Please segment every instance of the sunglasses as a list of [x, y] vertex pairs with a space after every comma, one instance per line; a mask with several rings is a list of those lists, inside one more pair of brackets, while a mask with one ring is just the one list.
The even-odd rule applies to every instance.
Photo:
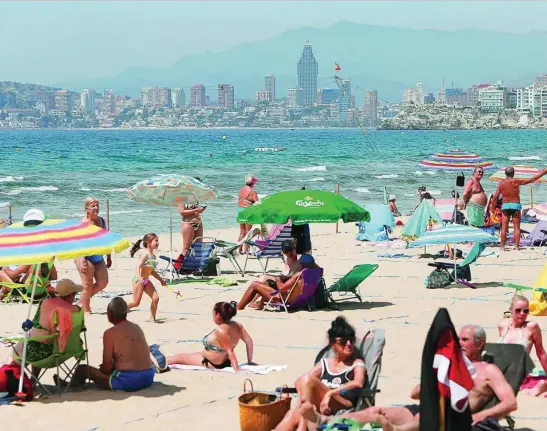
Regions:
[[342, 346], [348, 345], [347, 344], [348, 342], [353, 345], [355, 344], [356, 340], [355, 338], [351, 337], [347, 338], [336, 338], [335, 341], [338, 344]]
[[515, 309], [514, 310], [516, 314], [521, 313], [521, 312], [525, 314], [529, 314], [529, 309], [527, 308], [517, 308]]

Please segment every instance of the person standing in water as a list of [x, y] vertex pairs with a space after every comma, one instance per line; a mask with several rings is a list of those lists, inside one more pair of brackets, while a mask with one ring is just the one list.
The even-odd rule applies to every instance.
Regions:
[[484, 219], [485, 211], [488, 200], [481, 183], [484, 173], [482, 166], [476, 166], [471, 177], [468, 181], [464, 190], [463, 198], [465, 206], [467, 210], [467, 220], [471, 226], [480, 227], [484, 225]]

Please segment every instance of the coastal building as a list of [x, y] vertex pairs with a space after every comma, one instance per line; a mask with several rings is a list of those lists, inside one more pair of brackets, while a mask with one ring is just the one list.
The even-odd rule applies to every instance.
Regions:
[[297, 65], [298, 87], [303, 89], [303, 106], [312, 107], [316, 101], [318, 69], [318, 64], [313, 54], [311, 43], [307, 41], [304, 46], [300, 59]]
[[153, 88], [146, 87], [141, 89], [141, 101], [143, 106], [147, 106], [151, 105], [153, 97]]
[[371, 127], [377, 127], [378, 123], [378, 95], [377, 90], [365, 91], [364, 102], [364, 114], [368, 121]]
[[205, 98], [205, 106], [211, 106], [211, 104], [210, 95], [206, 95]]
[[109, 89], [110, 90], [105, 90], [102, 95], [102, 114], [105, 115], [115, 115], [117, 112], [116, 102], [116, 98], [114, 93], [113, 90]]
[[547, 85], [542, 85], [534, 84], [530, 86], [516, 89], [516, 109], [521, 114], [528, 114], [536, 119], [547, 118]]
[[424, 104], [424, 89], [423, 84], [422, 82], [418, 82], [416, 85], [416, 99], [415, 103], [422, 105]]
[[435, 103], [435, 98], [433, 93], [431, 92], [428, 93], [428, 94], [424, 96], [424, 104], [431, 104]]
[[271, 102], [271, 92], [267, 90], [261, 90], [256, 92], [256, 101], [259, 103], [267, 103]]
[[190, 89], [190, 107], [201, 107], [206, 106], [206, 101], [205, 86], [202, 84], [195, 84]]
[[185, 92], [183, 88], [173, 88], [171, 91], [172, 102], [172, 106], [175, 108], [182, 108], [186, 105]]
[[56, 110], [67, 113], [71, 111], [73, 105], [73, 101], [71, 95], [68, 90], [60, 90], [55, 93], [55, 106]]
[[230, 84], [219, 84], [218, 87], [218, 106], [222, 108], [226, 108], [231, 109], [234, 107], [234, 86]]
[[84, 114], [94, 114], [96, 106], [95, 95], [95, 91], [92, 89], [84, 89], [80, 96], [80, 103]]
[[273, 102], [276, 100], [275, 83], [275, 76], [271, 74], [268, 75], [264, 77], [264, 90], [269, 92], [270, 94], [270, 99], [267, 101]]
[[305, 104], [305, 90], [302, 88], [298, 87], [296, 88], [292, 88], [288, 89], [288, 103], [289, 107], [304, 106]]
[[164, 87], [157, 87], [153, 88], [142, 88], [141, 93], [142, 102], [143, 106], [158, 107], [171, 107], [172, 103], [171, 96], [171, 89]]
[[449, 88], [445, 90], [446, 104], [450, 105], [461, 106], [467, 106], [467, 95], [465, 91], [461, 88]]
[[544, 75], [537, 76], [534, 80], [534, 84], [538, 85], [539, 86], [547, 86], [547, 74], [542, 74]]
[[405, 103], [417, 103], [417, 92], [416, 88], [415, 88], [409, 87], [411, 88], [406, 88], [403, 92], [403, 96], [402, 101]]
[[509, 100], [507, 88], [504, 86], [502, 81], [497, 81], [496, 83], [479, 90], [479, 103], [481, 112], [486, 113], [498, 113], [508, 108], [508, 104]]
[[480, 90], [479, 86], [474, 85], [466, 90], [467, 96], [467, 104], [472, 107], [477, 106], [479, 102], [479, 90]]
[[340, 91], [337, 87], [336, 89], [332, 88], [325, 88], [321, 90], [321, 99], [322, 104], [327, 105], [335, 103], [337, 103], [340, 97]]

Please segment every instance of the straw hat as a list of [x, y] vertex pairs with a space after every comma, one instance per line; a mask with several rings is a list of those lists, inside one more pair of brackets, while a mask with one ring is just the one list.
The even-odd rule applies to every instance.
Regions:
[[83, 291], [83, 286], [75, 284], [72, 280], [68, 279], [62, 279], [57, 282], [55, 289], [56, 294], [61, 297], [67, 296], [73, 293], [77, 293]]

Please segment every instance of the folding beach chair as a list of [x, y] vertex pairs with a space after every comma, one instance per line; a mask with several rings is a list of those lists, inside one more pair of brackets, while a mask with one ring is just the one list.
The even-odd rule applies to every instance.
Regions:
[[281, 248], [282, 243], [286, 240], [292, 240], [291, 232], [292, 228], [292, 224], [288, 223], [280, 230], [277, 236], [273, 239], [267, 240], [270, 242], [262, 243], [258, 243], [250, 241], [246, 242], [248, 245], [254, 246], [255, 250], [246, 254], [246, 258], [243, 269], [243, 276], [245, 272], [249, 258], [257, 259], [261, 266], [264, 274], [265, 273], [270, 259], [281, 258], [284, 263], [285, 261]]
[[[12, 301], [22, 300], [29, 304], [30, 304], [30, 299], [36, 274], [36, 265], [33, 265], [30, 270], [30, 274], [25, 283], [16, 283], [0, 282], [0, 286], [6, 286], [9, 290], [3, 300], [4, 303], [8, 303]], [[41, 267], [39, 273], [35, 293], [35, 301], [39, 301], [45, 297], [50, 296], [48, 290], [50, 286], [50, 275], [55, 261], [50, 261], [52, 262], [40, 264]]]
[[[63, 352], [60, 350], [59, 339], [60, 335], [58, 329], [53, 335], [30, 337], [28, 341], [52, 340], [54, 346], [52, 354], [47, 358], [34, 362], [26, 360], [25, 371], [38, 385], [42, 391], [50, 395], [52, 393], [42, 384], [41, 380], [47, 370], [56, 368], [58, 377], [57, 382], [57, 390], [59, 395], [67, 392], [72, 382], [75, 371], [82, 361], [86, 361], [89, 366], [85, 321], [84, 323], [84, 312], [81, 310], [72, 314], [72, 329]], [[9, 342], [13, 343], [22, 342], [25, 338], [3, 338], [1, 342]], [[33, 374], [30, 367], [35, 367], [40, 369], [38, 375]], [[14, 349], [14, 360], [20, 363], [21, 359]], [[60, 384], [61, 379], [68, 383], [63, 390]], [[57, 314], [55, 313], [53, 319], [55, 327], [57, 327]], [[71, 367], [66, 363], [72, 359], [75, 359]], [[83, 340], [80, 338], [83, 333]]]
[[[359, 285], [367, 278], [378, 268], [378, 264], [363, 264], [354, 266], [350, 272], [345, 275], [326, 290], [327, 307], [338, 309], [337, 303], [357, 298], [361, 303], [362, 301], [359, 289]], [[335, 300], [333, 296], [336, 293], [340, 296]]]
[[[287, 312], [294, 310], [298, 310], [307, 307], [310, 312], [309, 302], [313, 297], [315, 293], [323, 275], [323, 268], [307, 268], [303, 269], [299, 278], [302, 280], [302, 288], [300, 294], [288, 305], [280, 291], [275, 291], [271, 293], [271, 299], [265, 304], [264, 311], [269, 307], [274, 307], [279, 309], [283, 309]], [[289, 299], [298, 282], [298, 279], [287, 294], [286, 298]], [[281, 302], [271, 302], [275, 299], [279, 299]]]
[[[356, 342], [356, 350], [357, 356], [363, 359], [365, 363], [366, 373], [365, 387], [355, 390], [359, 392], [359, 398], [354, 411], [358, 411], [375, 405], [375, 400], [376, 394], [380, 392], [378, 386], [381, 369], [383, 352], [385, 344], [385, 333], [383, 329], [373, 329], [367, 331], [362, 335], [358, 334]], [[314, 361], [314, 365], [320, 362], [323, 358], [332, 357], [336, 354], [328, 345], [319, 352]], [[277, 393], [282, 389], [283, 392], [296, 393], [296, 388], [277, 388]], [[342, 413], [346, 413], [349, 411], [345, 409]]]
[[216, 257], [223, 257], [228, 259], [235, 271], [240, 273], [243, 277], [244, 273], [237, 259], [239, 244], [222, 240], [216, 239]]
[[475, 262], [487, 246], [483, 243], [475, 243], [464, 260], [461, 264], [456, 264], [452, 262], [429, 262], [427, 266], [431, 266], [442, 272], [446, 272], [448, 274], [450, 282], [458, 282], [472, 288], [476, 287], [470, 283], [471, 279], [471, 274], [470, 265]]
[[[180, 276], [198, 273], [204, 279], [204, 272], [209, 264], [210, 259], [217, 259], [215, 256], [216, 241], [214, 238], [202, 237], [203, 238], [196, 238], [192, 244], [185, 257], [182, 261], [165, 256], [158, 256], [163, 260], [167, 261], [167, 267], [161, 272], [164, 277], [167, 271], [176, 274], [179, 279]], [[178, 264], [180, 265], [179, 270], [174, 267]], [[196, 241], [200, 239], [200, 242]]]

